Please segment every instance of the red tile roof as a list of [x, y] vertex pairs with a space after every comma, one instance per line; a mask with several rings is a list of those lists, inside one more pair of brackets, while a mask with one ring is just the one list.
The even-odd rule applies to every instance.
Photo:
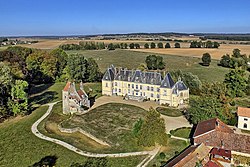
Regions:
[[210, 154], [217, 155], [229, 158], [231, 158], [231, 150], [227, 150], [220, 148], [212, 148], [212, 151], [211, 149]]
[[70, 87], [71, 82], [67, 82], [66, 86], [64, 87], [63, 91], [68, 91]]
[[210, 161], [209, 161], [203, 166], [206, 167], [221, 167], [214, 162]]
[[238, 116], [249, 117], [250, 119], [250, 108], [238, 107], [238, 112], [237, 110]]
[[195, 137], [208, 132], [214, 130], [215, 130], [216, 126], [216, 118], [212, 118], [214, 119], [207, 120], [199, 123], [196, 128], [194, 135], [194, 137]]
[[85, 94], [84, 93], [82, 90], [78, 90], [77, 92], [80, 97]]
[[218, 119], [216, 118], [214, 118], [212, 119], [200, 122], [197, 126], [194, 134], [193, 137], [194, 138], [198, 136], [203, 135], [210, 132], [214, 131], [214, 130], [222, 132], [234, 133], [232, 129], [231, 129], [224, 123]]

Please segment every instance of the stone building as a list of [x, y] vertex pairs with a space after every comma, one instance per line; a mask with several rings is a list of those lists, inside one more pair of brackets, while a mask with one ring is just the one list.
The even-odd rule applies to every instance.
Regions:
[[80, 84], [80, 89], [78, 90], [76, 90], [75, 83], [67, 82], [67, 83], [63, 90], [62, 91], [63, 112], [65, 114], [70, 114], [78, 112], [79, 113], [84, 112], [84, 110], [89, 108], [90, 106], [90, 102], [88, 98], [88, 96], [85, 91], [84, 92], [82, 81]]
[[238, 114], [238, 127], [239, 129], [248, 130], [250, 131], [250, 108], [248, 108], [238, 107], [237, 116]]
[[127, 99], [131, 99], [141, 101], [145, 99], [154, 100], [161, 104], [167, 104], [171, 106], [175, 106], [176, 107], [183, 104], [187, 102], [189, 98], [189, 88], [180, 79], [175, 83], [171, 76], [168, 72], [163, 79], [161, 73], [155, 72], [143, 72], [139, 70], [130, 70], [119, 68], [115, 68], [112, 64], [107, 70], [104, 75], [102, 81], [102, 94], [111, 96], [114, 95], [123, 96], [127, 98]]

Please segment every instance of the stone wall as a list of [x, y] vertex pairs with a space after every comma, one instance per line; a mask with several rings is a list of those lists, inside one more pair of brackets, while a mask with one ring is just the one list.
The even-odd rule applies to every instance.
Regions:
[[74, 128], [64, 128], [59, 125], [58, 124], [58, 128], [61, 132], [66, 133], [72, 133], [79, 132], [95, 141], [100, 144], [103, 145], [111, 147], [110, 146], [107, 142], [106, 142], [99, 139], [85, 131], [78, 127]]

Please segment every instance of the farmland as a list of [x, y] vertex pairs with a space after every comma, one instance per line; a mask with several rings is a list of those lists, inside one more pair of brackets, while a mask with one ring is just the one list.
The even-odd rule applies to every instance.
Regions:
[[208, 48], [188, 48], [187, 43], [181, 43], [181, 47], [183, 44], [185, 48], [178, 48], [160, 49], [133, 49], [134, 51], [150, 53], [166, 54], [171, 55], [177, 55], [189, 57], [198, 57], [200, 58], [203, 54], [207, 52], [211, 54], [212, 59], [220, 60], [223, 55], [226, 54], [231, 54], [233, 50], [233, 49], [237, 48], [240, 49], [243, 54], [245, 54], [249, 55], [250, 53], [250, 45], [238, 45], [226, 44], [222, 44], [218, 49]]

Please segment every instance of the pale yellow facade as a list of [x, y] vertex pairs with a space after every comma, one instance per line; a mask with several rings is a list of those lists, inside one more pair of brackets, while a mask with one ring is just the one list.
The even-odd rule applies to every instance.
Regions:
[[148, 99], [153, 100], [159, 103], [160, 104], [168, 104], [168, 105], [176, 107], [183, 104], [187, 102], [189, 98], [189, 89], [185, 90], [179, 91], [175, 94], [173, 92], [173, 88], [163, 88], [159, 85], [155, 85], [142, 83], [123, 81], [118, 80], [110, 81], [102, 80], [102, 94], [105, 95], [111, 96], [115, 95], [120, 96], [126, 96], [126, 95], [130, 96], [139, 97], [143, 97], [144, 99]]

